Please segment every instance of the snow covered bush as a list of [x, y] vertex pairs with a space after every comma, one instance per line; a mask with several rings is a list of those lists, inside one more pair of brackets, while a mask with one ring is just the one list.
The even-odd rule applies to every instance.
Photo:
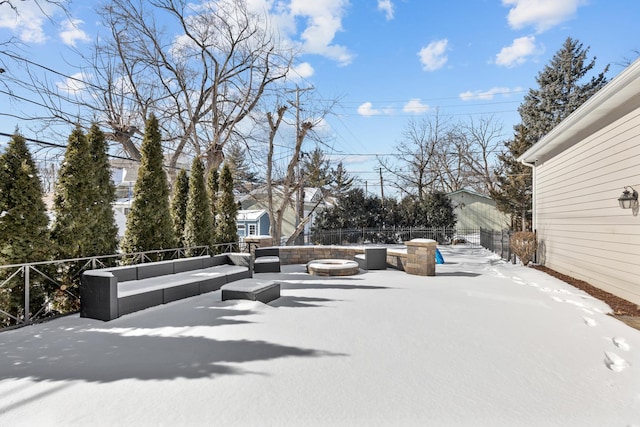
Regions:
[[516, 232], [511, 236], [510, 243], [510, 247], [513, 252], [521, 261], [525, 267], [533, 258], [537, 249], [537, 245], [536, 234], [533, 232]]

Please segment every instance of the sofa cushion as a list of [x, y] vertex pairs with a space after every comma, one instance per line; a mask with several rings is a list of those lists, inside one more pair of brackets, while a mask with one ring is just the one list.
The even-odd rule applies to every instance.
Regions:
[[144, 263], [136, 265], [137, 271], [137, 279], [139, 280], [148, 278], [173, 274], [174, 272], [174, 265], [173, 261], [160, 261], [156, 262]]
[[204, 263], [206, 259], [211, 257], [207, 255], [208, 256], [203, 256], [193, 257], [187, 258], [177, 259], [173, 261], [174, 267], [174, 273], [179, 273], [187, 271], [200, 269], [204, 268]]

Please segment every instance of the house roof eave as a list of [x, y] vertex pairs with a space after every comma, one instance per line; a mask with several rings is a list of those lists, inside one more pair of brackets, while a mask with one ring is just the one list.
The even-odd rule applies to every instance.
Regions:
[[640, 59], [637, 59], [590, 98], [582, 105], [518, 158], [519, 162], [531, 164], [541, 163], [572, 146], [616, 120], [634, 110], [640, 107]]

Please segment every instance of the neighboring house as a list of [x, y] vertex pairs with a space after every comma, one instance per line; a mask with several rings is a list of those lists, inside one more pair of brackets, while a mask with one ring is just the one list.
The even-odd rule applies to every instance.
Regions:
[[539, 262], [552, 269], [584, 281], [640, 305], [640, 218], [638, 208], [626, 210], [620, 208], [617, 200], [626, 185], [640, 191], [640, 60], [636, 60], [521, 156], [519, 160], [533, 168], [533, 226], [537, 233], [539, 245]]
[[238, 211], [236, 223], [237, 227], [237, 234], [241, 242], [247, 236], [269, 236], [269, 227], [270, 225], [268, 212], [263, 209], [261, 210], [240, 210]]
[[[119, 239], [123, 238], [126, 228], [126, 217], [130, 210], [133, 197], [133, 189], [135, 185], [135, 179], [137, 176], [138, 164], [135, 162], [135, 168], [117, 167], [112, 164], [112, 179], [116, 188], [116, 199], [113, 205], [115, 219], [118, 229], [118, 237]], [[134, 175], [133, 180], [131, 180], [131, 175]]]
[[496, 207], [495, 201], [488, 196], [466, 189], [461, 189], [447, 194], [451, 201], [456, 217], [456, 228], [461, 229], [477, 229], [482, 228], [494, 230], [501, 230], [509, 227], [510, 221], [509, 216], [499, 211]]
[[[309, 233], [313, 225], [317, 214], [331, 205], [330, 201], [324, 198], [321, 189], [306, 187], [304, 190], [304, 218], [312, 211], [310, 220], [305, 226], [304, 231], [305, 235]], [[253, 190], [252, 192], [237, 199], [243, 210], [268, 210], [268, 205], [266, 187], [262, 186]], [[282, 239], [285, 240], [294, 232], [296, 225], [296, 215], [295, 206], [297, 199], [297, 192], [292, 195], [291, 203], [288, 203], [283, 217], [282, 233]], [[274, 205], [277, 206], [281, 205], [283, 192], [282, 187], [273, 187], [273, 193]]]

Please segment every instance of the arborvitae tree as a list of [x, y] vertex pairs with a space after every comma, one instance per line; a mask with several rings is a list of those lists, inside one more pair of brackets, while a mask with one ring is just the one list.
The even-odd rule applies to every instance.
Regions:
[[94, 197], [96, 193], [94, 185], [94, 164], [86, 137], [80, 128], [76, 127], [69, 136], [63, 164], [61, 166], [56, 185], [53, 206], [55, 217], [50, 235], [56, 246], [57, 255], [59, 259], [83, 257], [93, 252], [93, 225], [95, 220], [93, 209]]
[[5, 152], [0, 157], [0, 265], [34, 262], [49, 260], [51, 255], [51, 246], [48, 227], [49, 220], [46, 212], [41, 185], [37, 169], [23, 137], [16, 133], [10, 141]]
[[184, 237], [184, 233], [187, 210], [187, 205], [189, 193], [189, 178], [185, 170], [180, 170], [174, 183], [173, 193], [171, 203], [171, 212], [174, 228], [174, 233], [178, 241], [178, 246], [183, 247], [185, 246]]
[[515, 138], [506, 144], [507, 149], [499, 158], [498, 188], [491, 193], [496, 201], [498, 208], [504, 212], [512, 215], [512, 225], [521, 222], [523, 231], [527, 226], [528, 213], [531, 208], [532, 181], [530, 177], [530, 171], [517, 164], [517, 157], [523, 153], [580, 106], [607, 83], [606, 74], [608, 67], [585, 83], [580, 83], [595, 66], [595, 57], [586, 63], [589, 48], [585, 48], [576, 40], [567, 38], [562, 47], [554, 56], [549, 64], [537, 76], [538, 89], [530, 89], [518, 110], [521, 117], [521, 124], [515, 127]]
[[247, 160], [246, 155], [247, 151], [245, 147], [237, 142], [230, 142], [225, 148], [225, 158], [231, 169], [235, 189], [243, 192], [248, 191], [252, 188], [252, 184], [256, 183], [258, 179], [257, 173], [251, 169], [251, 167]]
[[210, 209], [212, 217], [212, 222], [214, 229], [214, 241], [215, 239], [215, 233], [217, 217], [217, 201], [219, 189], [219, 174], [217, 169], [211, 169], [208, 174], [207, 179], [207, 190], [209, 197], [210, 205]]
[[100, 129], [97, 124], [93, 124], [87, 135], [91, 157], [93, 164], [92, 170], [94, 185], [94, 195], [93, 202], [90, 208], [90, 215], [93, 221], [92, 226], [92, 242], [86, 255], [103, 255], [116, 253], [118, 242], [118, 229], [115, 219], [113, 205], [115, 198], [115, 186], [112, 180], [110, 165], [108, 159], [108, 148], [104, 134]]
[[[526, 128], [518, 124], [515, 128], [515, 134], [512, 140], [505, 142], [506, 151], [498, 155], [499, 168], [496, 172], [498, 190], [492, 191], [490, 195], [494, 199], [499, 210], [511, 216], [513, 229], [527, 230], [531, 219], [530, 210], [532, 199], [532, 170], [516, 159], [524, 153], [529, 146], [527, 142]], [[516, 227], [519, 222], [520, 226]]]
[[535, 89], [530, 89], [518, 110], [521, 116], [522, 124], [527, 130], [527, 141], [530, 146], [538, 141], [607, 83], [606, 75], [609, 66], [585, 83], [580, 83], [595, 66], [595, 57], [586, 63], [589, 48], [584, 48], [581, 42], [568, 37], [562, 47], [538, 75], [536, 81], [539, 87]]
[[[17, 264], [50, 260], [52, 253], [49, 237], [48, 222], [41, 185], [36, 167], [23, 137], [16, 133], [10, 141], [5, 151], [0, 157], [0, 265]], [[24, 316], [24, 282], [21, 275], [16, 275], [0, 288], [0, 309], [16, 317]], [[34, 274], [31, 281], [30, 292], [30, 306], [33, 311], [38, 310], [46, 300], [47, 288], [52, 287], [51, 283]], [[0, 282], [4, 282], [16, 269], [1, 269], [0, 274]], [[0, 314], [0, 324], [7, 325], [14, 323], [9, 317]]]
[[204, 166], [200, 158], [196, 157], [192, 163], [191, 172], [189, 180], [189, 186], [186, 216], [184, 227], [184, 242], [185, 246], [197, 246], [212, 245], [214, 231], [209, 199], [206, 189], [204, 177]]
[[238, 211], [233, 192], [233, 179], [229, 165], [225, 162], [220, 175], [220, 187], [221, 193], [217, 201], [217, 206], [216, 210], [217, 214], [216, 227], [216, 240], [220, 243], [232, 243], [238, 240], [236, 220]]
[[136, 183], [134, 189], [134, 198], [127, 219], [127, 226], [123, 241], [122, 248], [125, 253], [130, 253], [171, 248], [176, 244], [170, 212], [169, 199], [169, 190], [166, 173], [163, 168], [163, 154], [161, 144], [161, 135], [156, 117], [152, 115], [145, 123], [145, 133], [141, 149], [141, 162]]

